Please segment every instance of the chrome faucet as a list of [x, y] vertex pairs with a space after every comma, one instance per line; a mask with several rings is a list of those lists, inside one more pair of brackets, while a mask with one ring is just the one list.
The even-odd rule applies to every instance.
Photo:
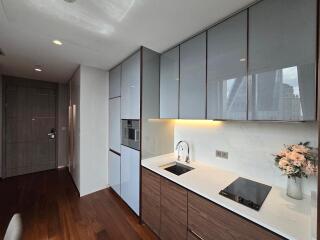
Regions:
[[180, 151], [181, 149], [183, 152], [184, 148], [183, 149], [182, 144], [185, 144], [187, 148], [187, 154], [185, 160], [186, 163], [190, 163], [190, 159], [189, 155], [190, 149], [189, 144], [185, 141], [179, 141], [176, 146], [176, 150], [178, 151], [178, 159], [176, 160], [180, 161], [181, 160]]

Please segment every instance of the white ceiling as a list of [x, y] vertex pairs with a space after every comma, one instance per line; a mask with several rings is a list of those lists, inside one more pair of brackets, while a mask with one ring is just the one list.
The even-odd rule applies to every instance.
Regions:
[[[4, 74], [56, 82], [67, 82], [79, 64], [105, 69], [109, 69], [142, 45], [159, 52], [163, 51], [212, 24], [255, 1], [253, 0], [78, 0], [74, 3], [68, 3], [63, 0], [0, 0], [0, 47], [7, 56], [0, 56], [0, 70]], [[64, 44], [60, 47], [52, 44], [53, 39], [60, 39]], [[34, 71], [34, 65], [40, 65], [44, 70], [40, 73]]]

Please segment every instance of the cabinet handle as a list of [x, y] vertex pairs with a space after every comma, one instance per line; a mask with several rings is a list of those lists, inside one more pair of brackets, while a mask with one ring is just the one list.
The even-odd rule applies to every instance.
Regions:
[[189, 228], [189, 232], [197, 238], [201, 240], [204, 240], [204, 238], [203, 238], [198, 234], [192, 230], [190, 229]]

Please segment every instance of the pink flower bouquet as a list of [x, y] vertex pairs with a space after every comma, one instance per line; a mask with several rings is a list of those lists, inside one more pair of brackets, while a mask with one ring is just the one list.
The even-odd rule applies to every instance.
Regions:
[[287, 146], [279, 153], [275, 155], [275, 164], [279, 167], [283, 174], [287, 175], [289, 178], [292, 177], [306, 177], [318, 174], [317, 158], [317, 154], [316, 149], [309, 146], [309, 142], [305, 143], [301, 143]]

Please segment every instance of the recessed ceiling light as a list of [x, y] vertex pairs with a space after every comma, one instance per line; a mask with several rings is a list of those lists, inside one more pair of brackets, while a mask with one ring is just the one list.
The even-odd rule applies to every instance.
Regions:
[[54, 40], [52, 41], [55, 45], [59, 45], [60, 46], [64, 44], [59, 40]]
[[42, 69], [38, 67], [37, 66], [34, 70], [37, 72], [42, 72]]

